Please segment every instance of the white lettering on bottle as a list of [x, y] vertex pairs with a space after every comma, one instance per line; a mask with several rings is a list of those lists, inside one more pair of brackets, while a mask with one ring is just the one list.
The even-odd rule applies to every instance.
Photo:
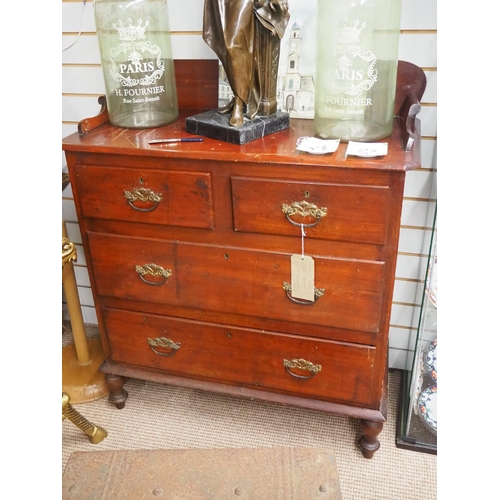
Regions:
[[145, 73], [149, 71], [154, 71], [154, 65], [152, 61], [143, 63], [138, 62], [131, 64], [119, 64], [119, 71], [121, 74], [126, 73], [126, 74], [135, 73]]
[[342, 69], [337, 69], [329, 68], [329, 77], [334, 78], [339, 80], [350, 81], [361, 81], [364, 77], [364, 72], [360, 69], [356, 70]]
[[[129, 18], [126, 25], [120, 20], [112, 26], [117, 30], [120, 40], [128, 43], [118, 43], [110, 49], [109, 54], [112, 64], [110, 64], [110, 73], [113, 79], [122, 86], [114, 92], [119, 96], [124, 97], [124, 102], [142, 102], [152, 100], [159, 100], [159, 96], [140, 100], [125, 99], [125, 97], [152, 95], [165, 92], [164, 86], [156, 85], [163, 76], [165, 69], [161, 48], [147, 40], [145, 34], [149, 22], [143, 23], [140, 18], [135, 25]], [[117, 60], [124, 60], [128, 62], [117, 63]]]
[[372, 102], [371, 98], [352, 98], [332, 97], [330, 96], [326, 98], [326, 104], [334, 104], [348, 106], [371, 106]]
[[163, 93], [165, 90], [164, 86], [157, 86], [155, 87], [142, 88], [132, 89], [126, 89], [128, 88], [123, 89], [123, 94], [118, 94], [118, 91], [116, 95], [133, 96], [139, 96]]
[[[348, 96], [352, 97], [361, 96], [371, 89], [377, 81], [376, 56], [371, 50], [366, 49], [361, 38], [367, 23], [356, 19], [352, 21], [345, 17], [334, 29], [334, 42], [331, 52], [331, 66], [328, 70], [328, 81], [327, 88], [329, 94]], [[350, 103], [339, 98], [339, 101], [326, 101], [333, 104], [344, 105], [367, 106], [372, 103], [358, 104]]]

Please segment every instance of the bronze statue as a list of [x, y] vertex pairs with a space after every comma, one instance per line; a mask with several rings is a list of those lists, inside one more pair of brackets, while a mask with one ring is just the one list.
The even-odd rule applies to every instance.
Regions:
[[[235, 97], [226, 105], [218, 111], [222, 113], [231, 113], [230, 126], [237, 127], [243, 124], [245, 115], [252, 120], [258, 113], [262, 100], [264, 81], [268, 79], [272, 70], [263, 55], [264, 49], [262, 45], [268, 43], [266, 38], [259, 36], [260, 31], [265, 31], [267, 39], [269, 34], [277, 38], [279, 56], [279, 41], [283, 37], [289, 18], [287, 0], [205, 0], [204, 13], [203, 38], [220, 59]], [[276, 87], [277, 69], [277, 60], [275, 60], [275, 70], [271, 76], [274, 80], [274, 88]]]

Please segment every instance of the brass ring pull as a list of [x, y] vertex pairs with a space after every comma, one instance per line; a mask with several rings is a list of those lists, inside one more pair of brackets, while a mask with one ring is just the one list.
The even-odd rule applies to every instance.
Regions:
[[[165, 269], [160, 266], [153, 263], [142, 265], [136, 265], [136, 271], [139, 275], [142, 281], [149, 285], [158, 286], [163, 285], [172, 274], [171, 269]], [[149, 280], [144, 277], [150, 275], [155, 279], [160, 279], [158, 280]]]
[[302, 305], [311, 305], [315, 304], [316, 300], [323, 296], [325, 292], [325, 289], [319, 289], [315, 288], [314, 291], [314, 301], [310, 301], [298, 299], [294, 297], [291, 295], [292, 289], [291, 285], [287, 282], [283, 282], [283, 288], [285, 291], [288, 298], [293, 302]]
[[[286, 359], [283, 360], [283, 364], [287, 372], [292, 376], [296, 378], [305, 379], [310, 379], [316, 375], [316, 374], [322, 370], [322, 366], [318, 364], [313, 364], [313, 363], [302, 358], [297, 359], [292, 359], [291, 361]], [[311, 374], [306, 376], [304, 375], [299, 375], [289, 370], [296, 368], [301, 370], [305, 370], [311, 372]]]
[[[175, 355], [182, 345], [164, 337], [158, 337], [156, 338], [148, 338], [147, 341], [152, 351], [156, 354], [162, 356], [171, 356]], [[155, 348], [158, 347], [164, 349], [170, 349], [170, 352], [165, 352], [159, 351]]]
[[[282, 210], [289, 222], [295, 226], [312, 227], [316, 226], [320, 221], [322, 217], [326, 216], [327, 212], [327, 207], [319, 208], [314, 204], [308, 202], [304, 200], [300, 202], [295, 202], [290, 205], [284, 204], [281, 205]], [[291, 217], [297, 215], [303, 218], [306, 217], [316, 217], [317, 220], [315, 222], [307, 224], [298, 223], [291, 219]]]
[[[142, 188], [137, 188], [131, 191], [124, 190], [124, 195], [127, 200], [129, 205], [135, 210], [142, 212], [150, 212], [154, 210], [162, 199], [162, 193], [156, 193], [151, 190], [152, 189], [140, 187]], [[134, 205], [135, 201], [139, 201], [143, 203], [151, 202], [154, 206], [144, 208]]]

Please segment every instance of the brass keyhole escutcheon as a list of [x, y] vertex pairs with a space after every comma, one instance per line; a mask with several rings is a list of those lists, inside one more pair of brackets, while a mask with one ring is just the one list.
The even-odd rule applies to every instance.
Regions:
[[310, 196], [310, 192], [306, 190], [304, 193], [304, 197], [307, 198]]
[[143, 178], [139, 178], [139, 182], [141, 185], [145, 183], [144, 182]]

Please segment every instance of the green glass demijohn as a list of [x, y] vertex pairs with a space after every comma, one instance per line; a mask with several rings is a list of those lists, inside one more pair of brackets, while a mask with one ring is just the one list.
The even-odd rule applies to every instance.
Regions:
[[318, 0], [318, 27], [316, 64], [315, 115], [314, 119], [315, 131], [319, 137], [366, 142], [378, 140], [389, 136], [392, 132], [397, 73], [401, 7], [401, 0]]
[[125, 128], [148, 128], [161, 126], [174, 122], [178, 117], [178, 104], [171, 44], [167, 0], [94, 0], [94, 12], [102, 66], [105, 83], [109, 120], [112, 125]]

